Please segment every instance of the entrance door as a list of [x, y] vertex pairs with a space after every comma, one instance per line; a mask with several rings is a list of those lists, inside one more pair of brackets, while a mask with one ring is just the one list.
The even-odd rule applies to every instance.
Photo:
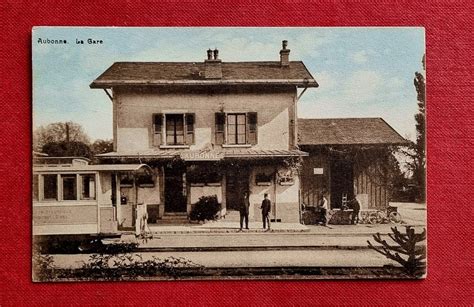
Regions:
[[173, 168], [165, 168], [164, 192], [165, 196], [165, 212], [171, 212], [169, 213], [178, 212], [186, 212], [186, 197], [184, 191], [184, 182], [183, 178], [184, 170], [181, 168], [171, 167]]
[[351, 162], [341, 160], [337, 160], [332, 162], [331, 167], [331, 185], [330, 189], [331, 193], [331, 208], [341, 208], [343, 195], [347, 195], [348, 199], [352, 198], [354, 196], [353, 179], [353, 166]]
[[249, 169], [241, 166], [230, 169], [227, 173], [226, 178], [226, 205], [227, 211], [238, 211], [241, 203], [243, 202], [244, 192], [249, 190]]

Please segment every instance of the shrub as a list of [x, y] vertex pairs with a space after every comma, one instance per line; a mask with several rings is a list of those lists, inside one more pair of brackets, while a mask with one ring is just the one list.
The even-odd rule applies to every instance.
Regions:
[[55, 266], [53, 257], [50, 255], [45, 255], [38, 252], [34, 252], [33, 257], [33, 281], [40, 281], [85, 280], [132, 280], [150, 277], [170, 277], [176, 279], [187, 275], [189, 270], [195, 274], [202, 271], [204, 267], [184, 258], [178, 257], [169, 257], [161, 259], [154, 256], [150, 259], [144, 260], [140, 254], [132, 253], [137, 244], [124, 243], [113, 246], [103, 247], [98, 254], [91, 254], [86, 262], [79, 268], [60, 268]]
[[191, 220], [196, 220], [200, 221], [209, 220], [214, 220], [218, 217], [218, 213], [222, 207], [218, 202], [217, 195], [212, 196], [202, 196], [194, 206], [190, 214]]

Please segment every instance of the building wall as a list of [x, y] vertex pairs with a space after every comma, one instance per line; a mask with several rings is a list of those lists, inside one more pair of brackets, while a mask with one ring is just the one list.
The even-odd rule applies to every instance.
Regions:
[[[325, 155], [317, 153], [310, 153], [310, 156], [304, 157], [300, 176], [301, 178], [301, 201], [308, 206], [318, 206], [319, 195], [324, 191], [330, 192], [330, 165], [328, 157]], [[330, 195], [328, 192], [328, 200], [330, 203]], [[321, 170], [323, 174], [320, 174]]]
[[152, 117], [154, 113], [195, 113], [195, 145], [191, 145], [191, 149], [198, 149], [214, 142], [215, 113], [223, 108], [224, 112], [258, 112], [258, 143], [252, 149], [288, 149], [290, 144], [290, 138], [294, 137], [294, 133], [290, 132], [290, 117], [294, 117], [294, 101], [297, 90], [291, 89], [278, 92], [267, 90], [257, 92], [219, 93], [214, 94], [204, 93], [176, 93], [162, 92], [158, 89], [142, 91], [123, 89], [114, 89], [114, 95], [117, 131], [116, 145], [119, 152], [139, 151], [153, 147], [152, 132]]
[[366, 168], [359, 168], [354, 166], [354, 192], [361, 205], [361, 209], [380, 209], [384, 210], [388, 205], [390, 198], [390, 190], [387, 184], [386, 178], [384, 178], [384, 175], [375, 170], [376, 165], [371, 165]]
[[218, 200], [218, 202], [222, 204], [222, 186], [191, 186], [190, 189], [190, 203], [193, 205], [198, 202], [200, 197], [205, 196], [211, 196], [216, 195]]
[[291, 185], [285, 185], [283, 186], [276, 182], [274, 177], [270, 185], [257, 185], [256, 180], [256, 175], [261, 172], [268, 174], [276, 171], [275, 166], [257, 166], [252, 169], [250, 177], [250, 189], [251, 193], [250, 198], [250, 206], [249, 219], [256, 221], [261, 221], [261, 211], [260, 207], [265, 193], [268, 193], [272, 204], [270, 218], [275, 219], [281, 219], [281, 222], [299, 222], [299, 202], [298, 198], [299, 190], [299, 180], [296, 176], [294, 183]]

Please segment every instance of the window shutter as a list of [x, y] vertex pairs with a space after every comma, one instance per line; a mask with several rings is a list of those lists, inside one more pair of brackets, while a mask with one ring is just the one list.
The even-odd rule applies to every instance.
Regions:
[[248, 138], [247, 136], [248, 143], [253, 145], [257, 144], [258, 140], [258, 125], [257, 112], [249, 112], [247, 115], [247, 128]]
[[186, 126], [186, 139], [185, 141], [187, 145], [190, 145], [195, 143], [195, 132], [194, 128], [195, 118], [195, 114], [193, 113], [187, 113], [185, 114]]
[[163, 114], [153, 114], [153, 146], [158, 146], [162, 144], [162, 134], [163, 118]]
[[215, 114], [215, 143], [216, 145], [220, 145], [224, 144], [225, 140], [225, 113], [223, 112], [218, 112], [216, 113]]

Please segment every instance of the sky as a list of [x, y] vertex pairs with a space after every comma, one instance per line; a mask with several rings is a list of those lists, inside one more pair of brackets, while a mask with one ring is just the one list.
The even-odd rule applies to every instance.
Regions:
[[[289, 60], [302, 61], [319, 84], [319, 88], [309, 88], [298, 103], [298, 117], [306, 118], [382, 117], [404, 137], [415, 140], [416, 135], [414, 115], [417, 111], [416, 91], [413, 85], [415, 71], [424, 72], [421, 61], [425, 51], [425, 30], [419, 27], [377, 28], [211, 28], [112, 28], [60, 27], [38, 27], [33, 30], [32, 39], [33, 67], [33, 129], [55, 122], [73, 121], [80, 124], [91, 139], [112, 139], [112, 103], [102, 90], [89, 88], [89, 84], [116, 61], [205, 61], [207, 48], [218, 48], [221, 61], [278, 61], [282, 40], [288, 40], [288, 47], [291, 51]], [[68, 44], [38, 44], [39, 39], [64, 39]], [[103, 44], [86, 44], [88, 38], [103, 41]], [[85, 44], [76, 44], [76, 39], [83, 40]]]

